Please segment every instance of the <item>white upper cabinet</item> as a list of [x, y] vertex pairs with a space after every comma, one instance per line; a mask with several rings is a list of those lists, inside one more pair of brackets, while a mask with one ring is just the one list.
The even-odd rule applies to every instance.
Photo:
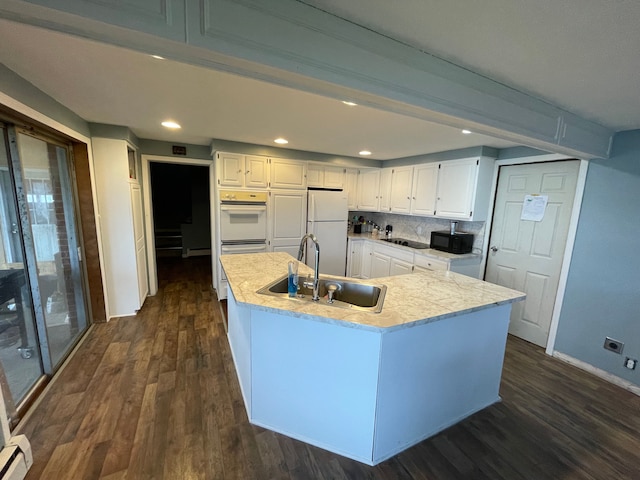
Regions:
[[490, 196], [491, 178], [493, 170], [494, 160], [484, 157], [472, 158], [450, 161], [440, 163], [438, 178], [436, 216], [449, 219], [457, 219], [473, 221], [481, 221], [487, 219]]
[[392, 168], [383, 168], [380, 173], [380, 179], [378, 195], [379, 201], [377, 210], [382, 211], [390, 211], [391, 207], [391, 192], [392, 172]]
[[345, 181], [345, 177], [346, 169], [339, 167], [325, 167], [324, 172], [324, 188], [331, 188], [340, 189], [344, 188]]
[[414, 166], [408, 166], [406, 167], [396, 167], [392, 169], [390, 203], [390, 211], [396, 213], [411, 213], [412, 197], [412, 183], [414, 172]]
[[377, 211], [379, 208], [379, 193], [381, 169], [372, 169], [370, 170], [359, 170], [357, 190], [358, 192], [358, 210], [373, 211]]
[[267, 188], [268, 184], [268, 159], [265, 157], [226, 153], [216, 153], [218, 184], [225, 187], [250, 188]]
[[306, 231], [307, 191], [283, 190], [285, 191], [271, 191], [269, 194], [269, 230], [268, 239], [271, 251], [285, 251], [296, 257], [300, 241]]
[[436, 163], [417, 165], [414, 167], [412, 192], [411, 213], [417, 215], [425, 215], [434, 216], [436, 207], [439, 164]]
[[345, 176], [345, 190], [348, 195], [348, 210], [356, 210], [358, 207], [358, 169], [346, 169]]
[[345, 184], [345, 174], [346, 169], [342, 167], [329, 166], [313, 163], [309, 163], [307, 167], [307, 186], [320, 188], [343, 189]]
[[291, 160], [272, 158], [270, 161], [270, 188], [298, 189], [307, 189], [307, 179], [306, 162]]
[[245, 166], [244, 177], [245, 187], [254, 188], [266, 188], [269, 180], [268, 159], [264, 157], [256, 156], [245, 156]]

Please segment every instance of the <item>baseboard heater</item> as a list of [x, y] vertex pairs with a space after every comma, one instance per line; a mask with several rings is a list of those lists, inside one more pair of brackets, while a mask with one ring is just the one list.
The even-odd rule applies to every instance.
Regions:
[[9, 441], [0, 452], [0, 480], [21, 480], [25, 478], [29, 469], [33, 462], [31, 447], [26, 435], [17, 435], [10, 438]]

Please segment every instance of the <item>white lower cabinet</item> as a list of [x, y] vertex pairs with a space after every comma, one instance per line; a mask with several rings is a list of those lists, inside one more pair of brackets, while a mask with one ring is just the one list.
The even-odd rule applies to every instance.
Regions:
[[348, 247], [347, 270], [347, 276], [353, 278], [362, 278], [362, 268], [363, 256], [362, 252], [364, 241], [360, 240], [348, 239]]
[[424, 255], [416, 254], [414, 258], [414, 272], [417, 272], [429, 270], [449, 270], [450, 266], [450, 262], [442, 260], [436, 259]]
[[405, 274], [412, 272], [413, 266], [413, 252], [377, 242], [373, 242], [373, 249], [371, 275], [372, 278]]
[[391, 258], [390, 268], [389, 273], [390, 276], [397, 275], [408, 274], [413, 272], [413, 264], [410, 262], [395, 258]]
[[375, 278], [413, 273], [417, 272], [439, 270], [445, 271], [449, 270], [476, 278], [480, 278], [480, 256], [474, 255], [461, 256], [460, 258], [438, 258], [438, 253], [427, 254], [411, 251], [405, 248], [385, 244], [376, 240], [349, 238], [349, 245], [347, 262], [348, 266], [347, 275], [354, 278]]
[[368, 241], [363, 241], [362, 252], [361, 278], [368, 279], [366, 278], [371, 278], [371, 260], [373, 253], [373, 246], [372, 242]]
[[370, 262], [371, 266], [370, 271], [370, 278], [374, 278], [383, 277], [389, 276], [389, 274], [391, 263], [391, 257], [374, 249], [372, 253]]

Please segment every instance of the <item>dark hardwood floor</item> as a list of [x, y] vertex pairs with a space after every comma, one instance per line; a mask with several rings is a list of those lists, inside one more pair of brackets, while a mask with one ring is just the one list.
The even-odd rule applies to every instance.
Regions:
[[88, 479], [430, 479], [640, 479], [640, 398], [550, 357], [539, 348], [516, 338], [509, 338], [501, 389], [502, 401], [373, 468], [249, 424], [241, 398], [217, 300], [211, 291], [207, 256], [188, 259], [163, 259], [159, 266], [160, 292], [147, 300], [139, 315], [95, 325], [65, 369], [56, 377], [40, 403], [18, 429], [29, 437], [34, 451], [34, 462], [27, 479]]

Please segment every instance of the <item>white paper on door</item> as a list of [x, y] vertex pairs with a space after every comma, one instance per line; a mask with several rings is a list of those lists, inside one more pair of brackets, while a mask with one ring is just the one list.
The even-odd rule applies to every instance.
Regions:
[[537, 221], [541, 221], [544, 216], [548, 199], [548, 195], [525, 195], [521, 215], [521, 220]]

